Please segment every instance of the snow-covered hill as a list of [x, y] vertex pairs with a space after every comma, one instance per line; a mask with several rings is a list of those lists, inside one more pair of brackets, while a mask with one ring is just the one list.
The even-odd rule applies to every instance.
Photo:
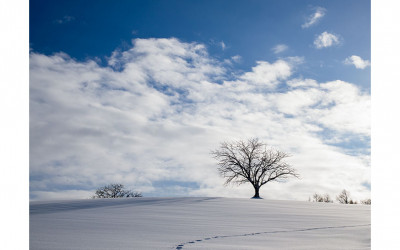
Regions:
[[258, 199], [202, 198], [140, 198], [50, 201], [30, 203], [30, 249], [136, 249], [140, 250], [173, 249], [247, 249], [370, 249], [370, 206], [362, 205], [348, 205], [291, 201], [278, 201]]

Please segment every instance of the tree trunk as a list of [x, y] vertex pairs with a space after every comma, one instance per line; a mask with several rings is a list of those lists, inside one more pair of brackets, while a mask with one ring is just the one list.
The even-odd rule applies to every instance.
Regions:
[[255, 191], [255, 195], [251, 198], [260, 198], [259, 193], [259, 191], [260, 187], [254, 186]]

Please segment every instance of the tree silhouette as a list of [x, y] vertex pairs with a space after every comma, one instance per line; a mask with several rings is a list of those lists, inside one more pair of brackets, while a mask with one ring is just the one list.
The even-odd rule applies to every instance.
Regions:
[[138, 192], [134, 192], [130, 190], [125, 190], [123, 184], [110, 184], [103, 187], [97, 189], [94, 196], [91, 198], [118, 198], [137, 197], [142, 197], [142, 194]]
[[239, 185], [245, 183], [250, 183], [254, 187], [255, 193], [253, 198], [260, 198], [260, 188], [267, 183], [273, 181], [279, 181], [292, 176], [298, 178], [299, 176], [291, 166], [283, 161], [286, 158], [290, 156], [286, 153], [268, 147], [256, 138], [245, 141], [222, 142], [218, 150], [212, 151], [211, 153], [216, 160], [218, 160], [218, 170], [221, 175], [227, 179], [225, 184], [234, 183]]
[[350, 192], [344, 189], [336, 198], [339, 203], [346, 204], [357, 204], [357, 201], [353, 201], [350, 197]]
[[[315, 202], [320, 202], [331, 203], [333, 202], [330, 197], [329, 194], [321, 195], [322, 194], [315, 193], [313, 196], [313, 197], [312, 201]], [[309, 198], [309, 201], [311, 201], [311, 198]]]

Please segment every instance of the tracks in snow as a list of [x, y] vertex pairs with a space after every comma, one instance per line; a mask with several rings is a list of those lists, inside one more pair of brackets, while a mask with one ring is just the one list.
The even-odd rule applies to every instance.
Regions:
[[347, 228], [358, 227], [369, 226], [372, 224], [364, 224], [362, 225], [341, 226], [322, 227], [306, 228], [303, 229], [285, 230], [270, 231], [251, 233], [243, 234], [229, 235], [225, 235], [209, 237], [204, 238], [186, 242], [180, 244], [174, 247], [177, 250], [183, 249], [186, 245], [191, 245], [200, 242], [207, 241], [215, 239], [229, 238], [236, 237], [242, 237], [258, 235], [265, 234], [286, 233], [295, 232], [307, 231], [318, 230], [330, 229]]

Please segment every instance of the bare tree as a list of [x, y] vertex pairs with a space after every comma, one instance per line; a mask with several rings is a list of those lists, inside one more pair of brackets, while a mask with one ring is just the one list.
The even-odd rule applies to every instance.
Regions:
[[345, 204], [357, 204], [357, 201], [353, 201], [350, 197], [350, 193], [346, 190], [344, 189], [336, 198], [340, 203]]
[[327, 203], [331, 203], [334, 201], [330, 198], [329, 194], [325, 194], [323, 198], [323, 202]]
[[313, 197], [312, 201], [315, 202], [323, 202], [323, 198], [322, 195], [318, 194], [319, 193], [315, 193], [313, 196]]
[[[317, 193], [316, 192], [313, 196], [313, 197], [312, 201], [315, 202], [320, 202], [331, 203], [333, 202], [330, 197], [329, 194], [322, 195]], [[311, 201], [311, 199], [308, 200]]]
[[269, 148], [263, 143], [256, 138], [245, 141], [222, 142], [218, 150], [212, 151], [211, 153], [218, 162], [218, 171], [223, 177], [227, 178], [225, 184], [234, 183], [239, 185], [245, 183], [250, 183], [254, 187], [255, 193], [253, 198], [260, 198], [259, 190], [262, 186], [271, 181], [278, 181], [283, 180], [291, 176], [299, 177], [295, 170], [288, 164], [283, 161], [286, 158], [290, 156], [283, 152]]
[[361, 200], [361, 204], [367, 205], [371, 205], [371, 199], [364, 199], [366, 200]]
[[346, 190], [345, 189], [336, 197], [337, 201], [338, 201], [343, 204], [349, 204], [350, 198], [350, 193]]
[[97, 189], [94, 196], [91, 197], [94, 198], [117, 198], [136, 197], [142, 197], [142, 194], [138, 192], [134, 192], [130, 190], [125, 190], [123, 184], [110, 184], [103, 187]]

